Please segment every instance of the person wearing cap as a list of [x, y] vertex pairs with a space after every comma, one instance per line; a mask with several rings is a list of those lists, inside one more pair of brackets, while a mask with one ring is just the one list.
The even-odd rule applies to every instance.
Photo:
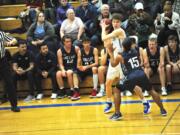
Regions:
[[[83, 46], [79, 52], [78, 53], [78, 61], [77, 66], [78, 70], [78, 74], [81, 80], [84, 80], [86, 76], [92, 76], [93, 78], [93, 89], [91, 93], [90, 98], [92, 98], [96, 97], [98, 85], [98, 52], [97, 48], [95, 48], [91, 46], [91, 42], [89, 38], [87, 37], [83, 37], [82, 42]], [[72, 98], [76, 98], [75, 94]]]
[[[144, 69], [146, 74], [148, 77], [149, 79], [150, 77], [151, 76], [156, 74], [159, 73], [159, 75], [161, 86], [161, 93], [164, 97], [165, 96], [167, 95], [167, 91], [165, 85], [165, 77], [166, 79], [165, 72], [164, 62], [165, 60], [165, 56], [163, 47], [159, 47], [157, 43], [157, 35], [155, 34], [151, 34], [149, 37], [148, 43], [148, 47], [144, 50], [144, 63], [145, 69]], [[144, 93], [144, 96], [148, 96], [149, 95], [146, 90]]]
[[147, 44], [148, 38], [151, 32], [151, 28], [153, 28], [153, 22], [152, 18], [148, 13], [144, 11], [144, 8], [143, 3], [139, 2], [137, 2], [134, 7], [134, 14], [133, 14], [128, 18], [128, 22], [127, 26], [126, 31], [128, 31], [127, 35], [132, 35], [137, 34], [138, 38], [138, 46], [143, 47], [141, 48], [146, 48]]

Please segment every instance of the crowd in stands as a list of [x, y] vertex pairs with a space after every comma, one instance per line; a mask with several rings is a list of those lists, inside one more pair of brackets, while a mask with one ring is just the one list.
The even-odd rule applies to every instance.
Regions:
[[[149, 79], [154, 74], [159, 73], [161, 88], [161, 95], [167, 95], [172, 89], [172, 73], [180, 72], [180, 54], [179, 50], [180, 28], [180, 0], [168, 0], [164, 1], [156, 0], [110, 0], [106, 1], [96, 0], [91, 1], [85, 0], [80, 0], [80, 5], [75, 9], [68, 0], [27, 0], [26, 4], [27, 6], [25, 24], [29, 24], [27, 31], [27, 41], [18, 41], [18, 51], [12, 58], [15, 87], [17, 84], [17, 80], [23, 79], [27, 79], [29, 83], [29, 94], [25, 100], [28, 101], [35, 98], [39, 100], [43, 98], [43, 91], [41, 87], [41, 80], [50, 77], [52, 82], [52, 99], [59, 98], [63, 98], [67, 96], [72, 100], [76, 100], [80, 99], [79, 84], [87, 76], [92, 76], [93, 84], [93, 90], [89, 97], [103, 97], [106, 92], [109, 102], [112, 94], [111, 87], [115, 78], [122, 78], [122, 71], [115, 71], [116, 77], [112, 76], [112, 72], [108, 71], [108, 68], [111, 68], [109, 62], [109, 57], [106, 48], [99, 50], [100, 46], [105, 46], [107, 42], [111, 42], [116, 45], [117, 53], [122, 52], [121, 48], [119, 48], [124, 38], [127, 36], [131, 37], [135, 45], [135, 48], [138, 48], [141, 60], [141, 65]], [[128, 90], [123, 93], [129, 97], [133, 94]], [[64, 81], [68, 81], [69, 89], [65, 89]], [[144, 96], [148, 96], [148, 92], [144, 89]], [[101, 60], [100, 64], [98, 61], [99, 53]], [[100, 90], [98, 90], [98, 83], [99, 81]], [[121, 35], [123, 30], [125, 34]], [[119, 70], [119, 65], [116, 69]], [[108, 73], [107, 77], [104, 76]]]

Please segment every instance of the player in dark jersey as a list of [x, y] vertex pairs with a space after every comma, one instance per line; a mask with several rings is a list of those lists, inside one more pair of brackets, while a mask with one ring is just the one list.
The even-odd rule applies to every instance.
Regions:
[[166, 70], [167, 82], [167, 90], [168, 92], [172, 91], [172, 83], [171, 85], [172, 78], [172, 74], [180, 73], [180, 49], [178, 45], [178, 40], [176, 36], [172, 35], [171, 34], [168, 38], [168, 45], [164, 47], [166, 59], [168, 63], [166, 66]]
[[[157, 74], [158, 71], [159, 74], [159, 78], [160, 78], [162, 95], [167, 95], [167, 91], [165, 87], [165, 75], [164, 62], [165, 58], [164, 53], [164, 48], [160, 47], [158, 47], [157, 42], [157, 36], [152, 34], [153, 35], [150, 35], [148, 42], [148, 49], [147, 47], [144, 51], [144, 63], [145, 69], [144, 69], [146, 74], [148, 77], [149, 79], [151, 75], [153, 75]], [[146, 90], [144, 93], [144, 96], [148, 96], [148, 94]]]
[[122, 54], [117, 56], [118, 57], [114, 58], [113, 50], [111, 45], [108, 46], [108, 52], [110, 56], [110, 61], [112, 66], [115, 66], [120, 63], [123, 65], [123, 69], [122, 67], [125, 77], [125, 79], [117, 84], [115, 89], [114, 90], [114, 95], [115, 113], [109, 118], [112, 120], [117, 120], [122, 119], [122, 115], [120, 111], [120, 103], [121, 99], [120, 92], [125, 90], [126, 89], [133, 91], [131, 90], [138, 89], [140, 93], [141, 91], [141, 89], [146, 89], [151, 95], [156, 103], [159, 107], [162, 115], [166, 117], [167, 113], [163, 106], [163, 105], [161, 102], [161, 100], [157, 92], [153, 89], [151, 84], [149, 80], [143, 70], [140, 65], [139, 57], [137, 51], [134, 49], [132, 49], [132, 43], [130, 38], [126, 38], [122, 43], [124, 50]]
[[[56, 76], [57, 82], [60, 90], [58, 96], [58, 98], [63, 98], [66, 94], [70, 99], [74, 92], [75, 91], [79, 91], [78, 80], [77, 73], [76, 75], [77, 69], [77, 56], [79, 49], [80, 48], [76, 46], [72, 46], [72, 40], [70, 36], [66, 35], [62, 38], [62, 41], [64, 46], [57, 51], [57, 58], [58, 56], [59, 69], [61, 70], [57, 71]], [[63, 78], [67, 78], [70, 89], [69, 89], [65, 91], [64, 86], [64, 82]]]
[[[98, 52], [97, 48], [95, 48], [91, 46], [90, 47], [91, 42], [89, 38], [87, 37], [83, 37], [83, 38], [82, 42], [83, 46], [79, 52], [78, 53], [78, 62], [77, 66], [78, 70], [78, 74], [82, 81], [83, 80], [84, 80], [86, 76], [93, 76], [93, 84], [94, 86], [91, 94], [90, 97], [96, 97], [98, 84]], [[76, 93], [72, 98], [76, 99], [78, 94], [79, 97], [79, 93], [78, 92], [76, 96]]]

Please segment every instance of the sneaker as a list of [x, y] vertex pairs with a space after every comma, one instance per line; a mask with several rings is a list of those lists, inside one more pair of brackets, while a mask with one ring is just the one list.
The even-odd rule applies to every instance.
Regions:
[[125, 96], [124, 95], [124, 92], [121, 92], [121, 97]]
[[57, 97], [57, 93], [52, 93], [51, 98], [52, 99], [56, 99]]
[[24, 102], [26, 102], [30, 101], [35, 100], [35, 96], [29, 95], [24, 99]]
[[70, 98], [73, 96], [73, 90], [67, 89], [66, 92], [67, 97]]
[[66, 95], [64, 87], [63, 89], [61, 89], [58, 91], [57, 98], [60, 99], [64, 98]]
[[76, 91], [75, 91], [72, 97], [71, 98], [72, 101], [75, 101], [80, 99], [80, 93]]
[[167, 113], [165, 109], [161, 109], [160, 111], [162, 116], [167, 116]]
[[148, 114], [150, 112], [151, 106], [148, 100], [146, 103], [143, 103], [144, 109], [144, 114]]
[[16, 112], [20, 112], [20, 108], [16, 106], [15, 107], [11, 107], [11, 111]]
[[128, 90], [126, 90], [125, 93], [126, 96], [132, 96], [132, 93]]
[[98, 94], [95, 96], [99, 98], [104, 96], [105, 94], [104, 90], [100, 90]]
[[105, 105], [104, 113], [109, 113], [111, 111], [112, 107], [112, 102], [106, 102], [106, 107]]
[[96, 97], [97, 93], [98, 92], [94, 89], [93, 89], [91, 94], [90, 97], [91, 98], [92, 98]]
[[161, 92], [162, 90], [161, 95], [163, 96], [167, 96], [167, 91], [164, 87], [163, 89], [162, 87]]
[[36, 98], [37, 100], [41, 100], [43, 98], [43, 94], [41, 93], [39, 93]]
[[172, 92], [172, 85], [170, 84], [168, 84], [167, 87], [166, 87], [168, 92]]
[[143, 94], [144, 97], [148, 97], [149, 95], [149, 94], [146, 89]]
[[115, 113], [110, 117], [108, 118], [111, 120], [112, 120], [116, 121], [122, 119], [122, 114], [120, 113]]

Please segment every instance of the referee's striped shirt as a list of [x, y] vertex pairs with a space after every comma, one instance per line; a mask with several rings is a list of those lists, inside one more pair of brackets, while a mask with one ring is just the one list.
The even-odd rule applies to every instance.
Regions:
[[0, 32], [0, 59], [4, 57], [5, 55], [5, 42], [8, 42], [12, 40], [13, 38], [7, 35], [5, 32], [1, 31]]

